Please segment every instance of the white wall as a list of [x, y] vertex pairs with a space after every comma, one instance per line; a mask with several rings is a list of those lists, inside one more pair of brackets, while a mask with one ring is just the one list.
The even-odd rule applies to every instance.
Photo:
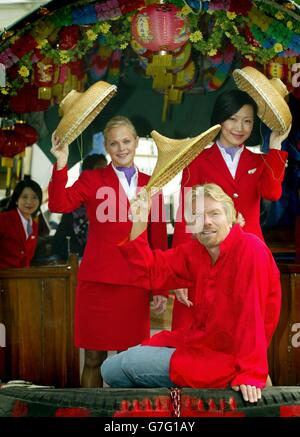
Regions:
[[1, 32], [17, 22], [21, 19], [41, 6], [44, 6], [52, 0], [0, 0], [0, 32]]

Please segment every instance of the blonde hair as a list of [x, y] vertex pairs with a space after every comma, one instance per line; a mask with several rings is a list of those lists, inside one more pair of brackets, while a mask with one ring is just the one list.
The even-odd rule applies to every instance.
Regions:
[[207, 197], [211, 198], [216, 201], [221, 203], [224, 208], [227, 219], [230, 224], [236, 223], [237, 218], [233, 200], [223, 191], [221, 187], [217, 185], [212, 183], [201, 185], [195, 185], [189, 190], [185, 196], [185, 203], [184, 214], [186, 222], [189, 224], [193, 222], [195, 218], [192, 209], [193, 204], [199, 196]]
[[113, 116], [107, 123], [104, 128], [103, 133], [105, 141], [106, 142], [108, 134], [108, 132], [112, 129], [120, 126], [124, 126], [124, 125], [128, 127], [132, 133], [134, 137], [137, 137], [137, 133], [135, 128], [133, 124], [130, 119], [124, 116]]

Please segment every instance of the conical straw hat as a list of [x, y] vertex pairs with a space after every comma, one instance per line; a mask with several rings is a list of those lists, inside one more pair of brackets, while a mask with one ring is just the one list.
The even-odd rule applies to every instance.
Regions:
[[158, 151], [158, 157], [157, 162], [151, 177], [146, 186], [146, 190], [151, 192], [152, 195], [158, 191], [198, 156], [206, 146], [214, 140], [221, 128], [221, 125], [216, 125], [196, 137], [181, 139], [171, 139], [161, 135], [157, 131], [152, 131], [151, 135], [156, 144]]
[[73, 90], [64, 98], [60, 104], [60, 109], [63, 115], [63, 116], [56, 130], [56, 136], [59, 137], [61, 146], [72, 143], [86, 128], [90, 124], [106, 105], [115, 94], [117, 90], [116, 86], [103, 81], [98, 81], [91, 86], [83, 93]]
[[257, 104], [258, 108], [258, 116], [270, 129], [284, 133], [289, 127], [292, 120], [292, 116], [288, 106], [284, 98], [289, 93], [284, 83], [279, 79], [273, 79], [269, 80], [264, 74], [249, 65], [241, 69], [235, 69], [233, 72], [233, 77], [236, 83], [237, 87], [251, 96]]

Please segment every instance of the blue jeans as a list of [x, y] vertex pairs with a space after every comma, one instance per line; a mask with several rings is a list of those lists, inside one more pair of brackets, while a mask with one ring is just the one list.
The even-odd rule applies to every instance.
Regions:
[[101, 367], [101, 373], [104, 380], [109, 386], [114, 387], [175, 387], [176, 385], [170, 380], [169, 375], [170, 359], [176, 348], [144, 346], [138, 345], [118, 354], [108, 358], [104, 361]]

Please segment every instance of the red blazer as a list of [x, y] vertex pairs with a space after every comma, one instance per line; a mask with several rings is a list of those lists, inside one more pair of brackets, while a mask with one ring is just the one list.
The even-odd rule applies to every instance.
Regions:
[[38, 224], [34, 219], [32, 226], [32, 233], [27, 240], [26, 238], [26, 234], [17, 209], [14, 209], [9, 211], [0, 213], [0, 269], [3, 269], [13, 267], [25, 267], [29, 266], [35, 252], [38, 236]]
[[[236, 210], [242, 214], [245, 220], [244, 231], [253, 233], [263, 239], [260, 223], [260, 204], [261, 198], [272, 200], [277, 200], [281, 197], [282, 189], [281, 185], [284, 175], [285, 167], [287, 156], [287, 152], [275, 150], [270, 150], [268, 154], [257, 154], [252, 152], [245, 148], [241, 155], [237, 169], [235, 178], [232, 177], [217, 145], [215, 144], [210, 148], [204, 150], [183, 172], [181, 187], [181, 194], [184, 187], [191, 187], [196, 184], [213, 183], [218, 185], [233, 199]], [[178, 211], [174, 235], [173, 244], [175, 246], [191, 238], [185, 232], [185, 221], [180, 220], [180, 211]]]
[[[79, 207], [82, 203], [86, 206], [89, 222], [89, 226], [87, 242], [79, 270], [78, 278], [81, 280], [124, 285], [139, 285], [128, 263], [121, 255], [118, 248], [118, 244], [127, 238], [130, 233], [132, 224], [128, 217], [129, 201], [110, 163], [106, 168], [83, 171], [72, 187], [65, 188], [67, 181], [67, 167], [58, 171], [54, 165], [52, 179], [49, 185], [49, 209], [54, 212], [67, 213]], [[160, 220], [149, 221], [148, 232], [148, 239], [152, 248], [160, 248], [164, 250], [167, 248], [167, 235], [165, 218], [161, 207]], [[138, 188], [146, 185], [149, 179], [148, 175], [138, 172]], [[103, 215], [109, 216], [109, 220], [99, 221]], [[162, 203], [162, 197], [160, 197], [160, 206]]]
[[220, 246], [220, 255], [216, 263], [212, 263], [206, 248], [196, 240], [191, 241], [164, 252], [157, 250], [152, 252], [143, 238], [138, 238], [120, 247], [123, 256], [131, 262], [139, 284], [149, 287], [172, 289], [194, 285], [196, 292], [193, 306], [188, 309], [191, 314], [191, 322], [180, 329], [169, 331], [163, 330], [144, 342], [143, 345], [170, 347], [176, 348], [170, 362], [170, 378], [176, 384], [183, 387], [205, 388], [210, 387], [214, 388], [246, 384], [264, 388], [268, 372], [267, 349], [279, 319], [281, 299], [281, 289], [279, 272], [271, 253], [267, 246], [255, 235], [243, 232], [239, 225], [235, 225]]

